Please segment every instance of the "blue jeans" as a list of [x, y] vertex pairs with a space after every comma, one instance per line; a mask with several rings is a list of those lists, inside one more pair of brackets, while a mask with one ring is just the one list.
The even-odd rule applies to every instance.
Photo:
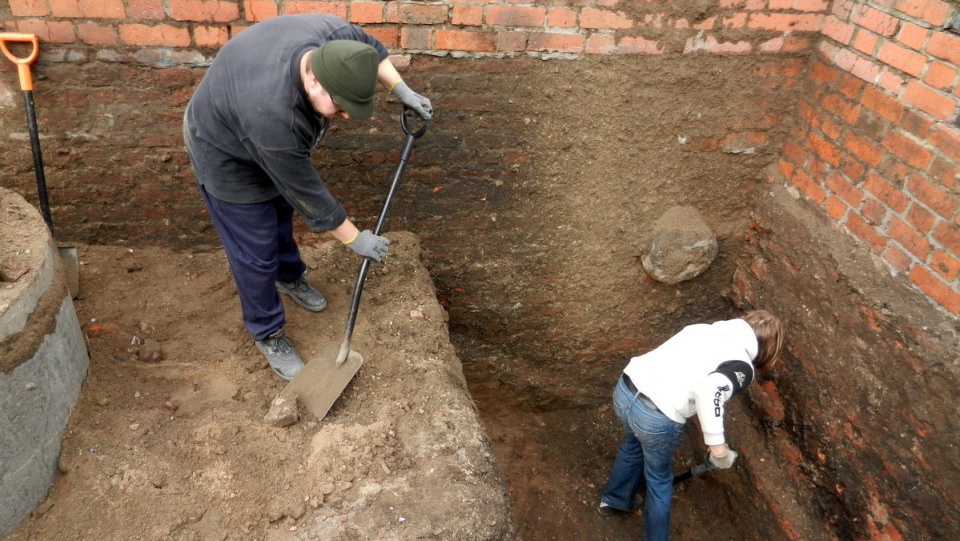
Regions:
[[646, 481], [646, 493], [643, 512], [644, 522], [643, 541], [666, 541], [669, 537], [669, 529], [673, 481], [672, 464], [674, 455], [685, 426], [670, 419], [660, 412], [635, 399], [621, 376], [613, 394], [614, 411], [623, 423], [625, 436], [614, 461], [601, 501], [619, 510], [628, 511], [633, 510], [633, 500], [642, 482]]

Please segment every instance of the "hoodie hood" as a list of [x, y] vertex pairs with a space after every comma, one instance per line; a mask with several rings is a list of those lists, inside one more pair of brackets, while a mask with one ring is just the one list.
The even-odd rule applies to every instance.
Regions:
[[711, 326], [724, 335], [733, 343], [742, 346], [747, 355], [747, 357], [751, 362], [755, 361], [759, 351], [759, 346], [757, 338], [751, 326], [744, 319], [734, 319], [713, 323]]

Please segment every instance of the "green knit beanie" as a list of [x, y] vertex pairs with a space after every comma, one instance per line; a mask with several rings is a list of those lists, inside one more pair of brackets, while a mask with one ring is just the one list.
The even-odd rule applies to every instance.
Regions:
[[380, 58], [375, 48], [367, 44], [350, 40], [334, 40], [323, 45], [312, 53], [310, 61], [312, 72], [321, 85], [351, 118], [366, 119], [373, 114], [375, 92]]

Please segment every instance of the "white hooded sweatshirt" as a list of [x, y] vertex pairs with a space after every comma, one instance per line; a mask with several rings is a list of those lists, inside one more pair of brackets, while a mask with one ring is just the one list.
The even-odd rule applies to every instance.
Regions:
[[742, 318], [709, 324], [697, 324], [688, 326], [655, 349], [645, 354], [631, 359], [624, 371], [639, 391], [649, 397], [666, 416], [678, 423], [683, 423], [695, 414], [699, 417], [705, 445], [717, 445], [725, 443], [723, 423], [724, 403], [753, 381], [754, 371], [753, 363], [758, 353], [758, 341], [753, 330]]

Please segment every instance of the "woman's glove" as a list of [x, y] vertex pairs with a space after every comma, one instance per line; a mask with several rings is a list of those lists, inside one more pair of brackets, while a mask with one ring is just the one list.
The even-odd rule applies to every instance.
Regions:
[[413, 91], [401, 80], [394, 85], [391, 92], [401, 103], [418, 114], [424, 120], [431, 120], [433, 112], [430, 100]]
[[381, 262], [382, 258], [386, 255], [388, 250], [387, 246], [390, 244], [390, 240], [385, 237], [376, 235], [369, 230], [365, 230], [357, 234], [357, 235], [352, 241], [345, 243], [349, 248], [362, 257], [369, 258], [377, 262]]
[[708, 451], [707, 456], [707, 462], [716, 469], [728, 469], [732, 467], [735, 461], [738, 456], [737, 452], [727, 447], [725, 452], [720, 455], [715, 455], [711, 452]]

